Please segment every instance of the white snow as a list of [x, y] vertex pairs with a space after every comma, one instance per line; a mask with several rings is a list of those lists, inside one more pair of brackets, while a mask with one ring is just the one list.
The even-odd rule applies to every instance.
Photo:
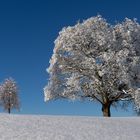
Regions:
[[85, 117], [63, 116], [56, 116], [24, 115], [11, 115], [1, 114], [0, 117], [0, 140], [139, 140], [140, 138], [140, 118], [138, 117], [115, 118], [91, 117]]

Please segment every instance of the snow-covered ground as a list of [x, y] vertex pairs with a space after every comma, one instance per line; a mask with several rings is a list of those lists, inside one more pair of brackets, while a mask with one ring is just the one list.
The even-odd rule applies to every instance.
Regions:
[[140, 140], [140, 118], [136, 117], [128, 118], [117, 118], [89, 117], [85, 117], [59, 116], [55, 116], [23, 115], [9, 115], [1, 114], [0, 117], [0, 140]]

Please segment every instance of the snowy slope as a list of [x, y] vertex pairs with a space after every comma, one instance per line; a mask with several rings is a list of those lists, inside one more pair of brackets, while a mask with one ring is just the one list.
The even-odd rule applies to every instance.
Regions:
[[60, 116], [46, 116], [24, 115], [9, 115], [1, 114], [0, 117], [0, 140], [140, 140], [140, 118], [136, 117], [128, 118], [106, 118], [98, 117], [100, 118], [94, 117], [74, 117], [68, 116], [70, 117]]

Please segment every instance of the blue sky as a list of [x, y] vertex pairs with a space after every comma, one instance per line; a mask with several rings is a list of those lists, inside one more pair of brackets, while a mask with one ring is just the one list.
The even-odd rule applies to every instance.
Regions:
[[[85, 102], [76, 102], [64, 101], [60, 100], [46, 103], [44, 102], [43, 89], [46, 84], [47, 84], [48, 74], [46, 73], [46, 69], [49, 65], [49, 60], [52, 54], [54, 46], [54, 41], [58, 35], [58, 32], [65, 26], [73, 25], [79, 20], [81, 21], [90, 17], [100, 14], [110, 23], [120, 22], [126, 17], [131, 18], [135, 18], [140, 19], [140, 7], [139, 9], [140, 1], [138, 0], [66, 0], [24, 0], [0, 0], [0, 81], [2, 82], [5, 78], [9, 77], [13, 77], [17, 82], [19, 87], [21, 104], [21, 111], [14, 113], [27, 114], [33, 114], [66, 115], [84, 115], [101, 116], [102, 114], [99, 103]], [[130, 108], [127, 113], [119, 109], [116, 111], [112, 108], [112, 116], [131, 116], [135, 115]]]

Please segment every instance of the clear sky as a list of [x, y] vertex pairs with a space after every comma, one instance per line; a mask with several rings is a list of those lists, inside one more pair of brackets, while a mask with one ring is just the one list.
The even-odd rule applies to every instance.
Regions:
[[[21, 110], [20, 112], [16, 112], [14, 113], [27, 114], [44, 114], [55, 115], [86, 115], [101, 116], [102, 114], [100, 105], [89, 102], [76, 102], [64, 101], [60, 100], [46, 103], [44, 102], [43, 89], [46, 84], [47, 84], [48, 74], [46, 73], [46, 69], [49, 65], [49, 60], [52, 54], [54, 46], [54, 41], [58, 35], [58, 33], [63, 27], [76, 24], [78, 20], [82, 21], [83, 20], [96, 15], [101, 14], [109, 23], [114, 24], [117, 20], [117, 22], [121, 22], [125, 17], [132, 18], [136, 18], [140, 21], [140, 0], [31, 0], [0, 0], [0, 81], [2, 82], [5, 78], [12, 77], [17, 81], [20, 90]], [[113, 108], [112, 112], [112, 116], [131, 116], [136, 115], [131, 111], [125, 112], [119, 109], [116, 112]]]

